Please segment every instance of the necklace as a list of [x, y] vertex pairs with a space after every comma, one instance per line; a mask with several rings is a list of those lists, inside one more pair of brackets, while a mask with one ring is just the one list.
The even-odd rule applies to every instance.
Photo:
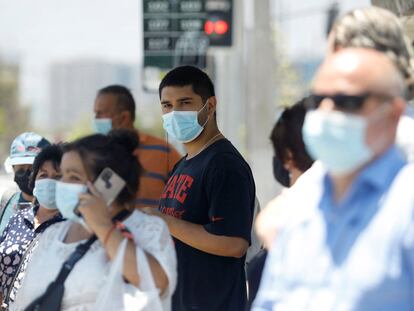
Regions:
[[219, 133], [217, 134], [206, 142], [198, 152], [193, 155], [189, 158], [188, 157], [186, 158], [187, 160], [193, 158], [199, 154], [215, 141], [216, 138], [223, 135], [221, 134], [223, 133]]

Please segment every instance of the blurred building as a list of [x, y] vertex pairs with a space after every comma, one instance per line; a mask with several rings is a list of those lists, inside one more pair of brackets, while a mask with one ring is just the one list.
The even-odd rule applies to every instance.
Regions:
[[110, 84], [120, 84], [130, 88], [134, 94], [138, 88], [138, 71], [137, 67], [123, 64], [116, 64], [98, 60], [81, 59], [71, 61], [56, 63], [52, 64], [50, 68], [50, 100], [48, 109], [46, 109], [48, 115], [45, 129], [56, 133], [65, 132], [73, 127], [86, 122], [90, 122], [93, 116], [93, 105], [97, 90]]
[[[9, 153], [9, 148], [12, 141], [17, 135], [26, 130], [29, 126], [28, 122], [29, 118], [29, 113], [28, 109], [23, 108], [20, 106], [19, 95], [20, 67], [15, 63], [0, 59], [0, 165], [2, 163]], [[2, 165], [0, 167], [1, 170]]]
[[297, 60], [293, 62], [293, 66], [299, 75], [300, 77], [300, 81], [301, 85], [306, 86], [308, 89], [310, 85], [316, 72], [323, 60], [322, 58], [311, 58], [309, 59], [297, 59]]

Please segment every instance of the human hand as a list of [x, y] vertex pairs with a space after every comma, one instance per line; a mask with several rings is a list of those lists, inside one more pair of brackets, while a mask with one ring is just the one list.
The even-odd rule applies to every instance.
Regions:
[[110, 211], [101, 193], [94, 187], [92, 183], [88, 182], [87, 185], [90, 193], [83, 193], [79, 194], [79, 204], [77, 209], [84, 219], [89, 228], [96, 233], [100, 228], [104, 228], [111, 227], [112, 223]]

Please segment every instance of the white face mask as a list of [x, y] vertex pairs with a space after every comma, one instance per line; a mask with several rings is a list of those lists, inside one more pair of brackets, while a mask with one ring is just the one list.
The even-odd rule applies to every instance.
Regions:
[[333, 175], [342, 175], [350, 173], [370, 160], [373, 156], [373, 152], [367, 145], [365, 141], [366, 137], [367, 120], [363, 117], [336, 111], [327, 112], [316, 110], [314, 111], [309, 111], [306, 115], [302, 130], [304, 142], [308, 151], [313, 158], [321, 161], [327, 169]]
[[55, 197], [56, 181], [57, 180], [46, 178], [48, 179], [40, 179], [35, 181], [35, 186], [33, 191], [33, 195], [35, 196], [41, 206], [47, 209], [57, 209]]
[[79, 203], [79, 194], [86, 193], [88, 189], [86, 185], [83, 184], [67, 183], [59, 181], [56, 184], [56, 203], [57, 207], [64, 218], [83, 224], [82, 218], [75, 213], [75, 209], [76, 209]]

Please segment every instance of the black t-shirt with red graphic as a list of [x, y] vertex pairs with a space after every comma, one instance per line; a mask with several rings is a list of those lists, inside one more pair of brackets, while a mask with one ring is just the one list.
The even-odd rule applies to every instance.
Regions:
[[[159, 208], [161, 212], [193, 223], [203, 225], [206, 231], [212, 234], [243, 238], [250, 243], [250, 239], [255, 197], [255, 187], [253, 178], [250, 168], [240, 154], [228, 140], [222, 139], [209, 146], [197, 156], [188, 160], [184, 158], [177, 163], [164, 189], [160, 202]], [[245, 257], [241, 258], [227, 257], [212, 255], [194, 248], [174, 238], [178, 260], [178, 281], [177, 288], [173, 297], [173, 311], [199, 310], [220, 311], [245, 310], [247, 297], [244, 265]]]

